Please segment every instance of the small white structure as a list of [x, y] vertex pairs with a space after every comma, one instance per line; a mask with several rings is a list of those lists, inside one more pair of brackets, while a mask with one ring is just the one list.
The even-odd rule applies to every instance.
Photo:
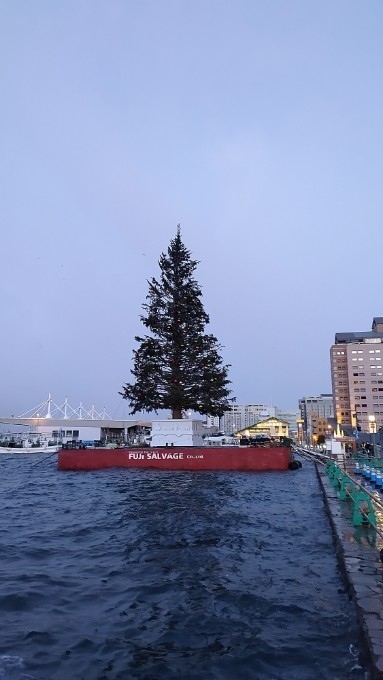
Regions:
[[326, 440], [326, 450], [329, 455], [336, 460], [344, 458], [344, 446], [342, 442], [334, 438]]
[[100, 440], [102, 435], [102, 428], [98, 427], [90, 426], [89, 421], [83, 421], [80, 425], [78, 421], [66, 420], [61, 420], [60, 425], [52, 428], [52, 424], [46, 425], [43, 419], [36, 428], [36, 431], [42, 434], [47, 438], [64, 443], [68, 441], [77, 440], [92, 442], [95, 440]]
[[217, 428], [207, 428], [205, 424], [202, 420], [183, 419], [168, 419], [166, 420], [156, 420], [152, 421], [152, 425], [150, 445], [153, 447], [162, 446], [204, 446], [204, 436], [205, 436]]

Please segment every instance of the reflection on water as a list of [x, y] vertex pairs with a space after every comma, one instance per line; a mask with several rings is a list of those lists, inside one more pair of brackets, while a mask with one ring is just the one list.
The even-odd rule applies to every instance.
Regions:
[[117, 470], [86, 473], [58, 473], [53, 460], [32, 467], [29, 459], [1, 458], [3, 511], [0, 520], [2, 562], [0, 604], [2, 615], [0, 678], [59, 680], [142, 680], [227, 680], [300, 680], [364, 678], [364, 671], [358, 664], [359, 639], [353, 606], [346, 595], [337, 566], [329, 524], [314, 469], [307, 462], [301, 471], [283, 473], [181, 472]]

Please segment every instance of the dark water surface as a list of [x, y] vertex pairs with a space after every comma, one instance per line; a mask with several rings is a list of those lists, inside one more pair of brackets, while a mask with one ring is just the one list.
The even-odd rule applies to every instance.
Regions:
[[22, 680], [176, 680], [300, 680], [365, 678], [365, 670], [358, 665], [357, 652], [360, 642], [353, 604], [348, 599], [336, 560], [331, 533], [314, 467], [308, 462], [297, 472], [278, 473], [178, 472], [117, 470], [82, 473], [57, 472], [55, 457], [48, 460], [38, 456], [2, 456], [0, 460], [1, 478], [0, 551], [0, 678]]

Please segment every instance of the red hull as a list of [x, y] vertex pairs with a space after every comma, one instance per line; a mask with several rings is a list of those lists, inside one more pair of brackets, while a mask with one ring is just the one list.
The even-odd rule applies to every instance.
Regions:
[[166, 447], [164, 448], [141, 448], [105, 449], [101, 448], [78, 450], [61, 450], [58, 454], [58, 466], [59, 470], [76, 471], [82, 471], [112, 468], [153, 468], [171, 470], [215, 470], [250, 471], [282, 471], [287, 470], [292, 459], [291, 449], [286, 447], [253, 448], [249, 447]]

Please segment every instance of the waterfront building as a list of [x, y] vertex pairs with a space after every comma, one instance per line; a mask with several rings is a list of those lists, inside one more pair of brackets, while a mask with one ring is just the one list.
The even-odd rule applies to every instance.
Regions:
[[299, 401], [300, 421], [303, 428], [303, 438], [309, 443], [314, 443], [318, 436], [322, 433], [323, 423], [325, 423], [324, 428], [326, 428], [328, 422], [332, 420], [334, 416], [333, 394], [323, 393], [317, 396], [302, 397]]
[[352, 427], [355, 434], [359, 431], [375, 434], [383, 424], [383, 317], [373, 317], [371, 331], [353, 332], [339, 332], [335, 334], [335, 341], [330, 350], [331, 373], [335, 416], [338, 424]]
[[234, 404], [220, 419], [209, 416], [207, 418], [207, 424], [209, 427], [216, 426], [222, 432], [228, 435], [235, 433], [250, 426], [267, 417], [276, 416], [276, 407], [271, 405], [261, 404], [250, 404], [246, 405], [240, 404]]
[[33, 433], [54, 443], [81, 442], [93, 443], [95, 441], [100, 441], [113, 443], [125, 441], [129, 443], [144, 442], [151, 429], [151, 422], [136, 419], [126, 420], [119, 420], [113, 419], [105, 412], [97, 412], [93, 406], [88, 410], [83, 408], [82, 404], [77, 408], [73, 408], [69, 405], [67, 397], [62, 405], [56, 405], [49, 394], [47, 400], [20, 416], [0, 417], [0, 425], [6, 425], [13, 428], [23, 428], [26, 438]]
[[264, 434], [272, 438], [289, 437], [289, 426], [287, 422], [273, 416], [260, 421], [250, 426], [240, 430], [237, 433], [238, 436], [249, 438]]

